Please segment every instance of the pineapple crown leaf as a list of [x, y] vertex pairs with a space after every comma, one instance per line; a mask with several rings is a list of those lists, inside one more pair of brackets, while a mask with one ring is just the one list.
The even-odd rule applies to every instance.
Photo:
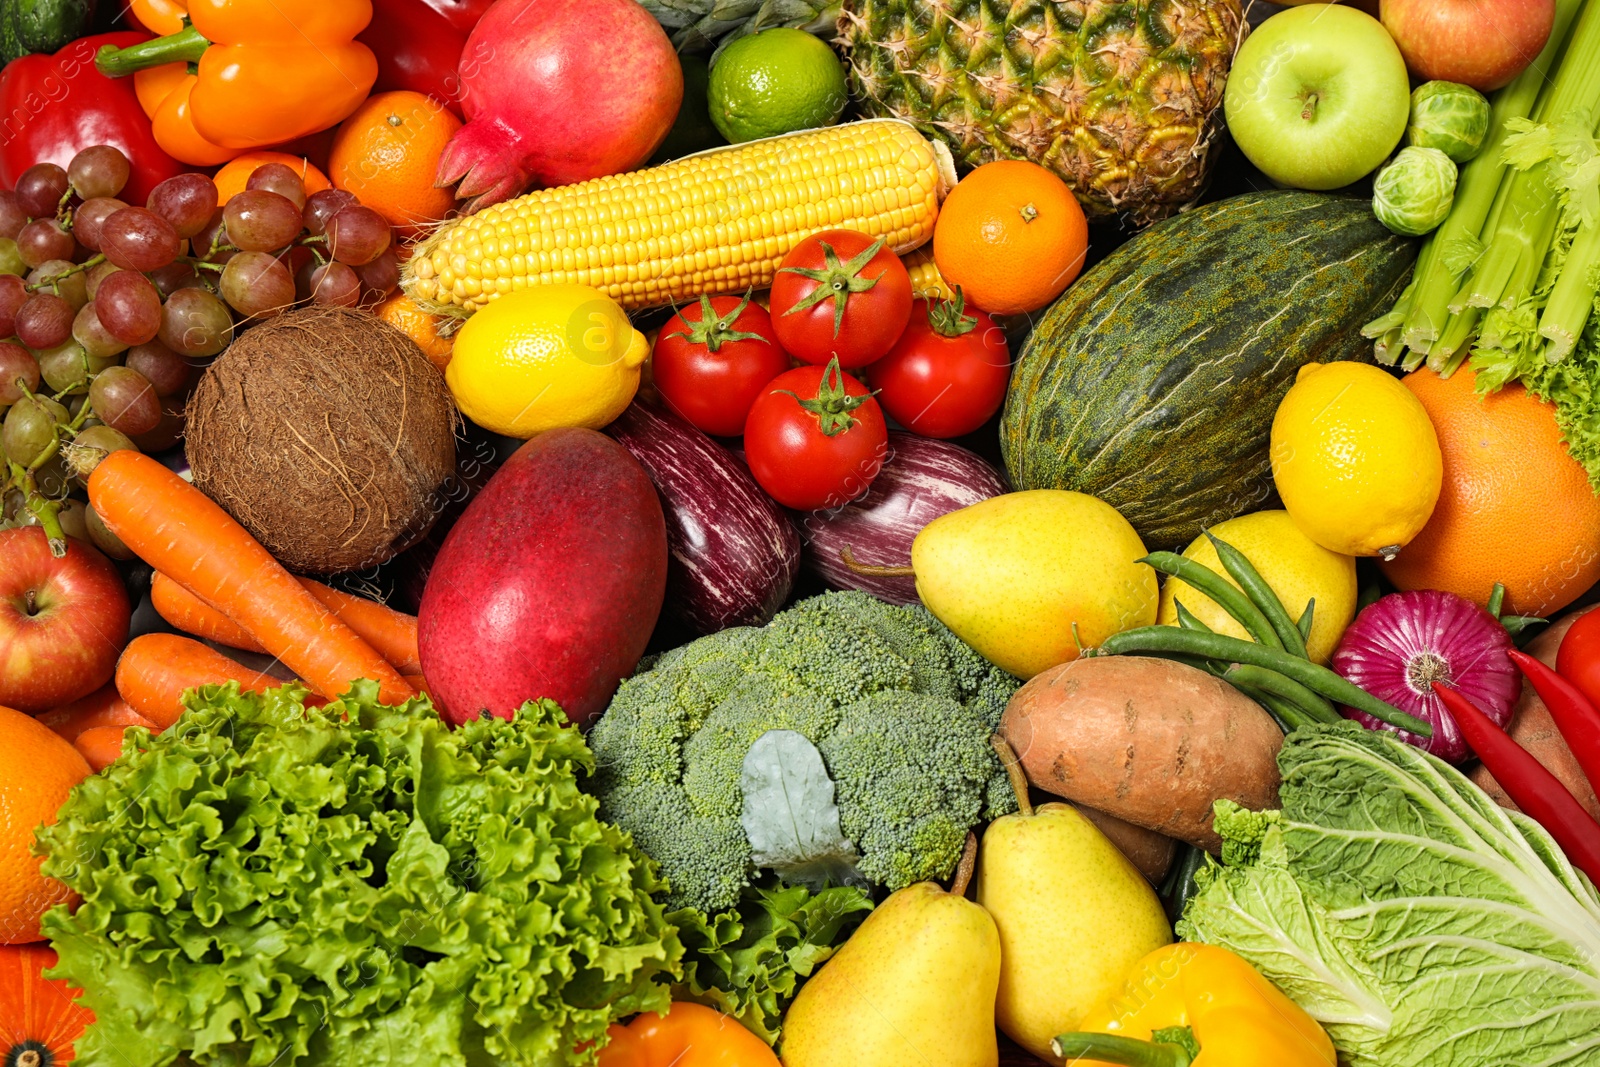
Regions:
[[779, 273], [795, 273], [818, 283], [816, 288], [783, 313], [789, 315], [812, 308], [828, 298], [834, 301], [834, 337], [838, 337], [849, 296], [854, 293], [869, 291], [876, 286], [879, 278], [862, 278], [861, 271], [884, 247], [885, 239], [880, 237], [870, 245], [848, 261], [841, 262], [835, 249], [826, 241], [818, 242], [824, 254], [825, 267], [818, 269], [787, 267], [780, 268]]
[[740, 331], [734, 328], [736, 322], [751, 303], [751, 293], [747, 291], [740, 303], [725, 315], [718, 316], [713, 308], [710, 297], [703, 293], [699, 298], [699, 319], [692, 322], [680, 310], [676, 317], [685, 324], [686, 329], [669, 335], [684, 338], [688, 343], [704, 345], [712, 354], [718, 352], [722, 344], [735, 341], [753, 340], [771, 344], [767, 338], [756, 332]]

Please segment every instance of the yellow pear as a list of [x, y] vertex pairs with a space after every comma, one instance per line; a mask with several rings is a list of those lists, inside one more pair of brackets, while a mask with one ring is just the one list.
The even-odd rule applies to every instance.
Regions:
[[782, 1056], [785, 1067], [996, 1067], [998, 1059], [994, 1006], [1002, 955], [995, 924], [983, 908], [963, 898], [975, 862], [976, 840], [969, 837], [969, 846], [950, 892], [932, 882], [918, 883], [893, 893], [874, 910], [832, 959], [802, 988], [785, 1017]]
[[1009, 746], [997, 738], [996, 746], [1018, 792], [1022, 812], [995, 820], [985, 832], [977, 886], [977, 899], [992, 916], [1000, 934], [1002, 961], [996, 1008], [997, 1025], [1018, 1045], [1053, 1063], [1049, 1042], [1059, 1034], [1076, 1029], [1081, 1018], [1123, 984], [1131, 968], [1148, 953], [1172, 941], [1172, 933], [1159, 900], [1148, 881], [1093, 823], [1069, 804], [1051, 803], [1034, 808], [1027, 801], [1027, 781]]
[[1154, 624], [1159, 601], [1156, 572], [1138, 561], [1147, 552], [1135, 530], [1114, 508], [1089, 494], [1047, 489], [1004, 494], [945, 515], [928, 524], [914, 540], [911, 556], [918, 594], [928, 609], [956, 634], [999, 667], [1023, 679], [1078, 656], [1079, 648], [1093, 647], [1122, 630]]

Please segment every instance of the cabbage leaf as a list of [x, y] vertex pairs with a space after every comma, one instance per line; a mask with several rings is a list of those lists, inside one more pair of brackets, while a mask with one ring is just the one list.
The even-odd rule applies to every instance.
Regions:
[[1228, 947], [1251, 962], [1328, 1029], [1344, 1063], [1354, 1067], [1504, 1067], [1509, 1064], [1578, 1067], [1600, 1062], [1600, 902], [1587, 879], [1573, 869], [1549, 835], [1527, 817], [1500, 808], [1456, 769], [1383, 733], [1343, 724], [1302, 728], [1288, 737], [1280, 756], [1282, 810], [1266, 818], [1219, 800], [1215, 826], [1224, 839], [1224, 861], [1199, 872], [1199, 889], [1177, 927], [1181, 937]]
[[596, 818], [597, 802], [578, 785], [595, 767], [585, 741], [551, 702], [525, 705], [511, 722], [486, 716], [450, 731], [424, 698], [396, 708], [378, 704], [376, 685], [359, 681], [345, 697], [320, 709], [305, 707], [299, 686], [242, 695], [235, 686], [201, 688], [176, 726], [158, 736], [130, 729], [119, 761], [75, 788], [55, 825], [39, 833], [46, 871], [83, 895], [76, 912], [58, 906], [43, 921], [61, 961], [52, 974], [80, 987], [97, 1020], [78, 1043], [78, 1067], [160, 1067], [177, 1062], [234, 1067], [362, 1065], [374, 1067], [545, 1067], [589, 1063], [610, 1022], [640, 1010], [665, 1010], [683, 949], [655, 894], [665, 889], [655, 867], [624, 833]]

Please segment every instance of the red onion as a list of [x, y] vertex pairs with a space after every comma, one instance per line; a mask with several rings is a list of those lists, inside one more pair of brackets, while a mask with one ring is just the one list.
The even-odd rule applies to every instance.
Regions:
[[1453, 764], [1465, 759], [1470, 752], [1456, 724], [1430, 687], [1436, 680], [1456, 687], [1500, 727], [1508, 723], [1521, 689], [1519, 674], [1507, 654], [1514, 646], [1507, 632], [1494, 617], [1473, 602], [1451, 593], [1427, 590], [1389, 594], [1363, 610], [1343, 635], [1330, 664], [1337, 673], [1372, 694], [1432, 725], [1433, 737], [1427, 741], [1346, 706], [1341, 713], [1369, 728], [1395, 731], [1400, 739]]

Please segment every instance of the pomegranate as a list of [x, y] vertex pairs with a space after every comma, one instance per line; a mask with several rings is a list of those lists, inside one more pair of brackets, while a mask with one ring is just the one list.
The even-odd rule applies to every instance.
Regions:
[[649, 158], [674, 123], [683, 97], [683, 74], [674, 49], [658, 22], [634, 0], [495, 0], [472, 31], [463, 50], [458, 71], [465, 126], [454, 135], [441, 156], [435, 181], [441, 186], [453, 185], [468, 212], [517, 196], [531, 187], [559, 186], [631, 170]]

